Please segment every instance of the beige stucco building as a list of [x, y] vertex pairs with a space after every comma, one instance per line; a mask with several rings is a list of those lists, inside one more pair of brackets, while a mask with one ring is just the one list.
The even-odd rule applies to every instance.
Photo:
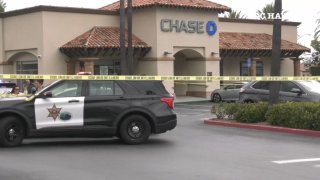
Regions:
[[[141, 75], [172, 75], [191, 76], [202, 75], [217, 76], [270, 75], [271, 57], [271, 46], [272, 22], [268, 21], [218, 18], [218, 14], [231, 9], [228, 7], [203, 0], [199, 0], [198, 5], [190, 4], [190, 1], [172, 0], [168, 3], [162, 4], [154, 0], [146, 4], [145, 1], [133, 0], [133, 20], [134, 74]], [[95, 74], [120, 74], [119, 21], [119, 2], [96, 10], [92, 9], [40, 6], [8, 12], [0, 14], [0, 74], [74, 74], [82, 70], [89, 71]], [[297, 28], [300, 23], [292, 22], [283, 22], [282, 31], [282, 48], [281, 75], [298, 75], [300, 64], [299, 56], [308, 49], [297, 44]], [[169, 91], [177, 95], [208, 96], [212, 90], [220, 86], [220, 82], [207, 83], [167, 81], [165, 85]]]

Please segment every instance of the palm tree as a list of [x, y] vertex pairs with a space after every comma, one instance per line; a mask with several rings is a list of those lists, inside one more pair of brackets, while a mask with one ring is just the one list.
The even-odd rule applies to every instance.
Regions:
[[[282, 33], [281, 32], [282, 28], [281, 26], [282, 20], [280, 19], [274, 19], [273, 24], [273, 31], [272, 50], [272, 56], [271, 69], [271, 73], [270, 71], [271, 76], [280, 76], [280, 68], [281, 48], [281, 37]], [[273, 105], [278, 103], [279, 101], [280, 82], [278, 81], [274, 81], [276, 82], [272, 82], [270, 88], [270, 92], [269, 105]], [[282, 0], [275, 0], [275, 4], [273, 12], [277, 13], [281, 13], [282, 11]]]
[[[260, 19], [263, 20], [269, 20], [273, 19], [269, 17], [269, 14], [273, 14], [275, 13], [274, 10], [274, 3], [269, 3], [271, 4], [266, 4], [265, 7], [264, 6], [261, 10], [257, 10], [256, 12]], [[282, 9], [282, 15], [287, 13], [287, 11], [283, 11]]]
[[227, 15], [226, 13], [224, 17], [226, 18], [235, 19], [245, 19], [248, 17], [246, 15], [242, 14], [241, 15], [241, 11], [231, 10], [233, 11], [227, 13]]
[[6, 4], [6, 3], [2, 1], [4, 0], [0, 0], [0, 13], [1, 13], [5, 12]]
[[318, 40], [318, 39], [320, 36], [320, 19], [317, 19], [317, 26], [315, 30], [315, 32], [314, 39], [317, 40]]

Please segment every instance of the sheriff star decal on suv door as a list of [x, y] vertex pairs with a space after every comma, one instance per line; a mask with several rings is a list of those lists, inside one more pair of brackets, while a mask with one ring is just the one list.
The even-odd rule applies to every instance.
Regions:
[[59, 115], [61, 113], [59, 112], [63, 109], [61, 108], [57, 108], [55, 104], [54, 104], [52, 108], [48, 108], [49, 113], [48, 117], [52, 117], [54, 120], [54, 122]]

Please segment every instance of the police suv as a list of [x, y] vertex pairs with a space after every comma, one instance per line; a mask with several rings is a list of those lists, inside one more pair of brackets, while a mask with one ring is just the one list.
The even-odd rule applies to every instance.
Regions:
[[25, 98], [21, 97], [13, 98], [0, 98], [0, 145], [5, 146], [16, 146], [20, 144], [24, 138], [41, 137], [109, 137], [116, 136], [128, 144], [137, 144], [145, 142], [151, 133], [163, 133], [176, 127], [177, 121], [177, 117], [173, 109], [174, 103], [174, 99], [166, 90], [161, 81], [117, 81], [83, 80], [60, 80], [53, 83], [31, 97]]

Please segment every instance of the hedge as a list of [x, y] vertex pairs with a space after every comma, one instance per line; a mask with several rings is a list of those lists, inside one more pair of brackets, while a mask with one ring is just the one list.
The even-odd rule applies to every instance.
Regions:
[[310, 72], [311, 75], [314, 76], [320, 76], [320, 67], [316, 66], [311, 67], [309, 68]]
[[274, 125], [288, 127], [292, 128], [303, 129], [320, 130], [320, 104], [318, 103], [295, 103], [292, 102], [288, 103], [275, 105], [269, 108], [268, 112], [266, 114], [266, 119], [269, 124]]
[[212, 109], [212, 113], [216, 114], [218, 119], [231, 119], [235, 120], [239, 122], [252, 123], [262, 122], [266, 121], [271, 125], [281, 126], [285, 127], [301, 129], [320, 130], [320, 103], [314, 103], [308, 102], [304, 103], [298, 102], [290, 102], [274, 105], [269, 107], [267, 103], [248, 103], [250, 104], [242, 103], [223, 103], [214, 105]]

